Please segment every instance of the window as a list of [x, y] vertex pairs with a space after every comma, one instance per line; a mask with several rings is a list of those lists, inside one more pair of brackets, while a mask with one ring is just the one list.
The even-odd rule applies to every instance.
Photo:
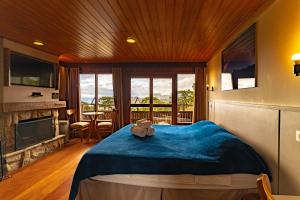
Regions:
[[136, 123], [137, 120], [142, 119], [150, 119], [150, 79], [148, 78], [132, 78], [131, 81], [131, 102], [130, 115], [131, 123]]
[[113, 85], [112, 80], [112, 74], [99, 74], [98, 77], [98, 111], [112, 111], [112, 110], [114, 107]]
[[172, 78], [153, 78], [153, 123], [158, 124], [172, 124]]
[[135, 123], [138, 119], [150, 119], [155, 124], [159, 124], [192, 123], [194, 107], [194, 98], [195, 74], [179, 74], [176, 76], [167, 77], [163, 77], [135, 78], [131, 78], [131, 110], [130, 115], [131, 123]]
[[[96, 111], [100, 111], [104, 112], [103, 117], [101, 114], [101, 120], [106, 120], [111, 119], [111, 112], [114, 107], [113, 88], [112, 78], [112, 74], [80, 74], [80, 87], [81, 113], [86, 112]], [[85, 115], [80, 115], [82, 120], [88, 120]]]
[[150, 102], [150, 79], [148, 78], [132, 78], [131, 81], [131, 104], [149, 104]]
[[80, 77], [80, 92], [81, 108], [81, 112], [95, 111], [95, 75], [93, 74], [81, 74]]
[[178, 74], [177, 79], [178, 80], [177, 85], [177, 112], [178, 110], [177, 118], [177, 122], [180, 123], [192, 123], [194, 107], [194, 97], [195, 91], [194, 93], [195, 81], [195, 75], [193, 74]]

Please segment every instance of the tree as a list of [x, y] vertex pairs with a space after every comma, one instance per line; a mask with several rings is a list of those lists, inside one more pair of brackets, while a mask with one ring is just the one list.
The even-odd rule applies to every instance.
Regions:
[[[141, 103], [143, 104], [150, 103], [150, 97], [146, 97], [142, 99]], [[153, 103], [155, 104], [159, 104], [163, 103], [161, 100], [156, 97], [153, 97]]]
[[192, 105], [193, 105], [194, 99], [194, 91], [193, 91], [189, 89], [187, 90], [182, 90], [178, 91], [178, 106], [181, 106], [183, 112], [184, 110], [185, 112], [185, 109]]
[[111, 110], [114, 106], [114, 98], [111, 96], [104, 96], [99, 98], [99, 103], [100, 107], [104, 107], [104, 110]]

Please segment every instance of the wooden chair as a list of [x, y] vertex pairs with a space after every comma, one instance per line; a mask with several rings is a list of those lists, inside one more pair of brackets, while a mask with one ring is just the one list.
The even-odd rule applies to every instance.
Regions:
[[99, 132], [101, 136], [105, 137], [109, 135], [114, 132], [115, 128], [116, 117], [117, 115], [117, 110], [115, 109], [113, 109], [111, 113], [111, 120], [102, 120], [98, 122], [100, 123], [97, 123], [97, 132]]
[[257, 187], [259, 195], [261, 200], [274, 200], [274, 196], [273, 198], [272, 193], [269, 179], [267, 175], [265, 174], [261, 174], [257, 179]]
[[257, 187], [259, 195], [261, 200], [300, 200], [300, 196], [296, 196], [282, 195], [272, 195], [272, 192], [269, 179], [267, 175], [265, 174], [261, 174], [257, 180]]
[[[81, 142], [83, 141], [84, 137], [84, 135], [83, 135], [85, 131], [89, 131], [90, 127], [90, 123], [88, 122], [83, 122], [79, 121], [81, 122], [75, 122], [71, 124], [70, 122], [70, 124], [71, 134], [72, 132], [74, 133], [78, 132], [81, 138]], [[67, 119], [71, 122], [72, 118], [76, 112], [76, 110], [74, 109], [67, 109], [66, 111], [67, 115]]]

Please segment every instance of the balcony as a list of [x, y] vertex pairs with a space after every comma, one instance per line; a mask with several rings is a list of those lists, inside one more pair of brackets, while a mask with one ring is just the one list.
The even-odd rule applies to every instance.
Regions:
[[[168, 111], [160, 111], [158, 112], [153, 112], [153, 123], [156, 124], [171, 124], [172, 117], [171, 116], [172, 113]], [[177, 122], [180, 123], [192, 123], [193, 113], [192, 111], [180, 111], [178, 114]], [[142, 119], [148, 119], [149, 117], [149, 112], [147, 111], [135, 111], [131, 112], [131, 123], [136, 123], [137, 120]], [[110, 120], [111, 118], [111, 111], [100, 111], [104, 113], [104, 115], [99, 116], [99, 119], [97, 120]], [[88, 121], [91, 120], [87, 117], [82, 115], [82, 120], [84, 121]]]
[[[153, 123], [156, 124], [171, 124], [172, 120], [172, 111], [153, 111]], [[177, 123], [183, 124], [186, 123], [192, 123], [193, 115], [193, 111], [179, 111], [177, 115]], [[150, 113], [149, 111], [131, 111], [130, 115], [131, 123], [136, 123], [137, 120], [144, 119], [149, 119]], [[98, 120], [110, 120], [111, 118], [111, 110], [106, 110], [100, 109], [98, 110], [104, 113], [104, 114], [100, 116]], [[89, 112], [94, 111], [94, 105], [82, 105], [81, 107], [81, 111], [84, 112]], [[85, 121], [89, 121], [90, 120], [87, 116], [81, 115], [81, 120]]]
[[[171, 124], [172, 120], [172, 112], [170, 111], [153, 111], [153, 123], [156, 124]], [[177, 123], [192, 123], [193, 115], [193, 111], [179, 111], [177, 115]], [[149, 111], [131, 111], [131, 117], [130, 115], [131, 121], [131, 123], [136, 123], [137, 120], [142, 119], [148, 119], [149, 117]]]

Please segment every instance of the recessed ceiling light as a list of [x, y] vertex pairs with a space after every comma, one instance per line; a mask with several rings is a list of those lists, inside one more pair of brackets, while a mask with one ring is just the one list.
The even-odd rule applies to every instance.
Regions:
[[127, 37], [126, 42], [132, 44], [136, 43], [136, 39], [132, 37]]
[[43, 46], [45, 44], [43, 42], [39, 40], [35, 40], [34, 42], [33, 40], [33, 44], [39, 46]]

